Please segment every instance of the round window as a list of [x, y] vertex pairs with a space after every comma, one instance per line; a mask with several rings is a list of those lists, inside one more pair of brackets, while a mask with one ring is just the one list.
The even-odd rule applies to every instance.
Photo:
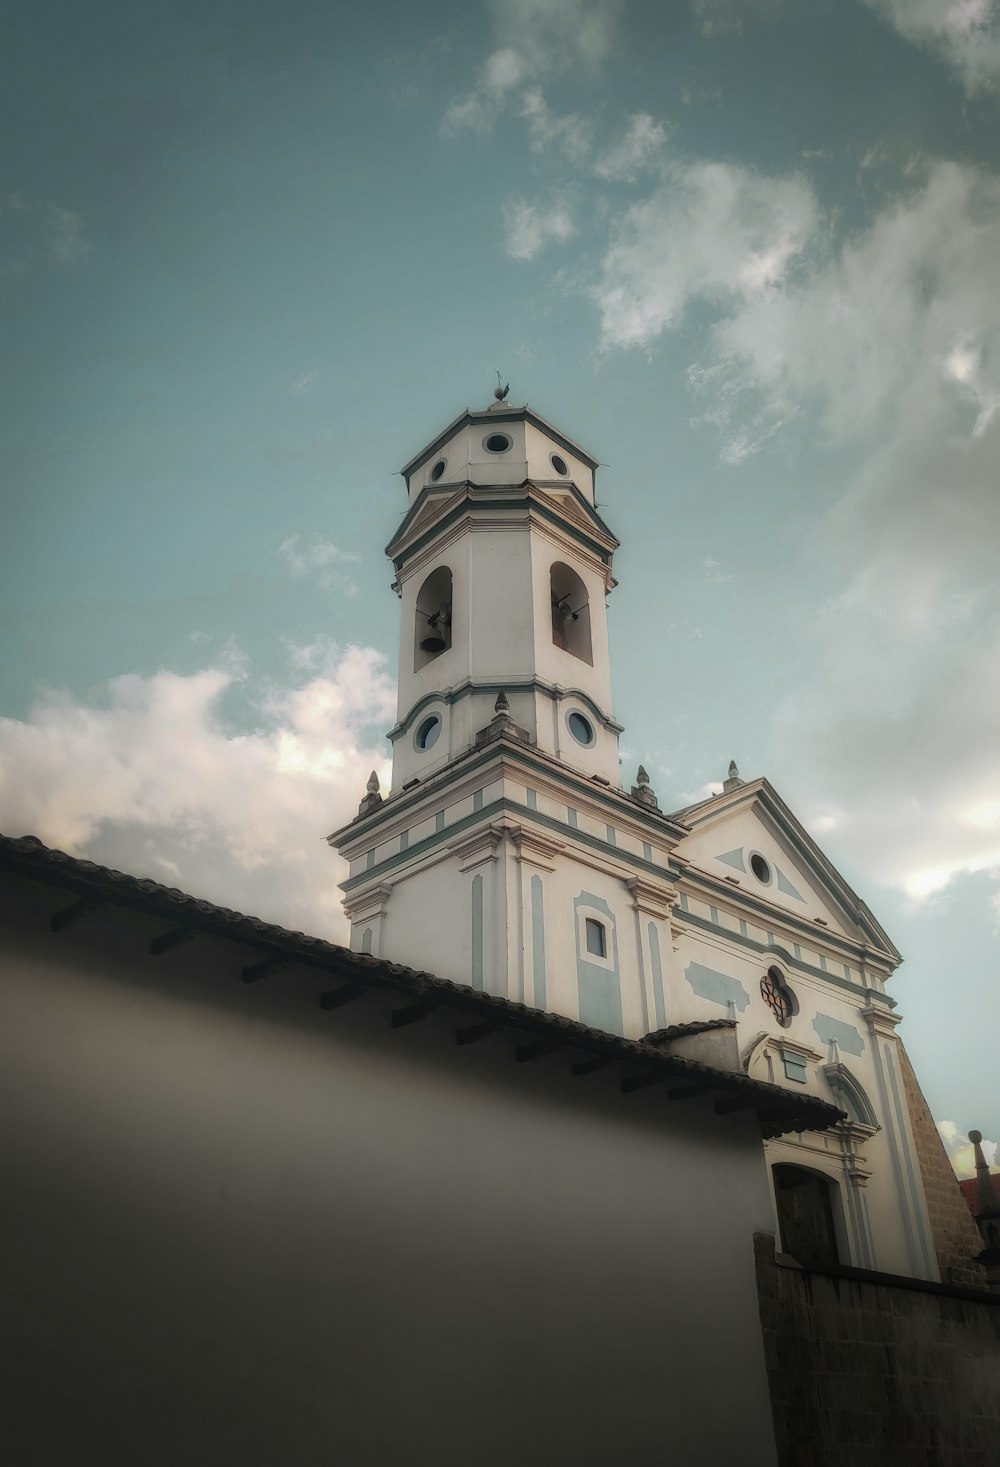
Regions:
[[786, 1027], [791, 1020], [794, 1010], [794, 1004], [791, 994], [777, 969], [771, 967], [761, 979], [760, 988], [762, 997], [782, 1027]]
[[755, 877], [764, 885], [769, 885], [772, 879], [770, 866], [763, 856], [757, 852], [753, 852], [750, 856], [750, 868]]
[[440, 717], [433, 715], [424, 720], [419, 726], [415, 738], [415, 746], [421, 750], [428, 750], [438, 741], [442, 726]]
[[487, 436], [483, 441], [483, 446], [489, 453], [499, 454], [507, 451], [512, 445], [512, 440], [510, 436], [504, 433], [495, 433]]
[[593, 727], [587, 718], [577, 711], [571, 711], [567, 717], [567, 726], [574, 739], [584, 747], [590, 747], [595, 741], [595, 735]]
[[557, 454], [554, 453], [549, 456], [551, 464], [556, 473], [562, 476], [567, 476], [569, 472], [566, 462]]
[[440, 459], [434, 465], [430, 472], [430, 480], [434, 482], [438, 481], [442, 476], [446, 467], [446, 459]]

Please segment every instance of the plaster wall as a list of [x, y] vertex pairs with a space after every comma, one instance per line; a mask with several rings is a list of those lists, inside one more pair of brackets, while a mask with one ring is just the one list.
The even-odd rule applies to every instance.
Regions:
[[[812, 922], [821, 917], [831, 932], [849, 935], [841, 915], [832, 909], [828, 898], [814, 887], [802, 870], [801, 859], [793, 856], [765, 826], [754, 810], [741, 810], [707, 829], [697, 831], [677, 844], [677, 853], [720, 879], [735, 879], [742, 889], [800, 918]], [[771, 867], [771, 881], [765, 885], [750, 870], [750, 854], [756, 851], [763, 855]], [[794, 888], [794, 893], [785, 889], [781, 877]], [[724, 862], [717, 859], [724, 854], [732, 859]], [[733, 864], [741, 853], [742, 864]]]
[[[594, 503], [594, 473], [568, 449], [552, 440], [549, 436], [529, 422], [525, 424], [525, 440], [529, 477], [542, 484], [548, 481], [561, 485], [572, 483], [589, 503]], [[552, 453], [562, 459], [569, 472], [565, 475], [560, 475], [551, 462]]]
[[433, 1462], [441, 1467], [591, 1464], [669, 1456], [677, 1462], [775, 1464], [754, 1277], [752, 1233], [769, 1222], [756, 1126], [743, 1114], [717, 1118], [706, 1101], [672, 1106], [655, 1089], [625, 1099], [611, 1080], [570, 1081], [558, 1058], [517, 1066], [506, 1035], [460, 1050], [443, 1015], [396, 1032], [369, 1000], [325, 1016], [317, 1006], [325, 975], [294, 969], [248, 990], [238, 979], [246, 951], [210, 938], [149, 958], [154, 925], [138, 914], [98, 913], [55, 937], [46, 924], [61, 894], [33, 886], [3, 909], [7, 935], [0, 955], [0, 1103], [17, 1124], [3, 1128], [0, 1155], [7, 1197], [0, 1219], [8, 1278], [4, 1314], [9, 1339], [4, 1434], [13, 1461], [38, 1467], [74, 1462], [175, 1467], [178, 1462], [269, 1464]]
[[[445, 470], [435, 483], [452, 484], [467, 480], [480, 484], [520, 484], [527, 478], [544, 483], [574, 484], [587, 501], [594, 503], [594, 474], [577, 456], [530, 423], [500, 420], [461, 427], [454, 435], [419, 464], [410, 475], [409, 497], [411, 504], [429, 483], [431, 469], [443, 458], [446, 464]], [[483, 447], [483, 440], [493, 432], [508, 434], [513, 441], [510, 450], [500, 455], [489, 453]], [[550, 461], [552, 452], [561, 457], [569, 471], [567, 475], [559, 475]]]
[[[796, 961], [790, 936], [772, 930], [773, 942], [759, 953], [736, 941], [737, 931], [718, 920], [727, 914], [713, 906], [708, 914], [714, 930], [692, 929], [683, 910], [675, 913], [677, 937], [669, 977], [667, 1006], [674, 1022], [723, 1017], [732, 1002], [741, 1054], [752, 1076], [793, 1088], [801, 1087], [844, 1109], [851, 1108], [825, 1068], [832, 1059], [831, 1039], [836, 1039], [840, 1062], [862, 1089], [880, 1128], [847, 1153], [838, 1135], [792, 1137], [768, 1145], [769, 1163], [790, 1162], [819, 1171], [835, 1183], [847, 1224], [840, 1240], [846, 1263], [914, 1277], [939, 1277], [929, 1240], [929, 1226], [905, 1105], [896, 1106], [892, 1069], [899, 1069], [890, 1010], [878, 1024], [872, 1018], [870, 996], [861, 988], [856, 971], [852, 986], [837, 973], [810, 973], [804, 965], [812, 953]], [[787, 1027], [779, 1026], [761, 994], [760, 981], [769, 966], [776, 966], [785, 978], [798, 1006]]]

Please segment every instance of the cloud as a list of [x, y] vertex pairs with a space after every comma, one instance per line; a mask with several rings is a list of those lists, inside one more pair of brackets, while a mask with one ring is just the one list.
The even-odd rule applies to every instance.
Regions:
[[389, 767], [382, 731], [394, 716], [394, 689], [381, 654], [373, 649], [314, 644], [283, 686], [255, 683], [245, 674], [239, 688], [259, 725], [251, 732], [234, 733], [227, 725], [223, 707], [240, 682], [239, 675], [219, 665], [185, 677], [164, 670], [150, 677], [127, 675], [112, 680], [100, 700], [80, 700], [64, 692], [47, 693], [24, 720], [0, 719], [0, 828], [9, 835], [33, 834], [66, 851], [174, 885], [224, 905], [320, 935], [346, 937], [336, 884], [346, 871], [322, 837], [354, 815], [369, 773], [376, 766], [386, 783]]
[[531, 260], [550, 241], [565, 242], [576, 232], [570, 209], [558, 200], [546, 205], [530, 203], [519, 197], [513, 197], [505, 202], [503, 210], [506, 252], [515, 260]]
[[710, 557], [705, 557], [702, 562], [706, 580], [713, 584], [724, 584], [733, 580], [733, 574], [724, 572], [719, 561]]
[[521, 88], [528, 88], [520, 109], [537, 145], [543, 137], [577, 149], [585, 145], [590, 130], [579, 116], [552, 120], [536, 83], [545, 75], [575, 69], [593, 70], [610, 49], [620, 0], [493, 0], [494, 30], [498, 43], [480, 70], [472, 90], [456, 98], [447, 107], [441, 127], [446, 136], [469, 131], [487, 134]]
[[818, 211], [810, 186], [801, 178], [769, 178], [737, 166], [713, 161], [673, 166], [662, 185], [647, 199], [631, 206], [614, 229], [593, 294], [601, 315], [601, 344], [604, 349], [650, 345], [664, 331], [678, 324], [689, 304], [699, 297], [728, 306], [749, 300], [781, 282], [817, 229]]
[[770, 757], [812, 800], [803, 817], [822, 824], [830, 849], [860, 854], [870, 877], [923, 902], [964, 873], [1000, 872], [1000, 495], [995, 484], [1000, 442], [1000, 179], [986, 171], [950, 162], [928, 161], [911, 166], [868, 225], [835, 242], [809, 185], [800, 178], [768, 178], [725, 163], [671, 164], [650, 196], [630, 207], [613, 231], [593, 294], [600, 311], [602, 349], [652, 348], [662, 334], [678, 327], [696, 302], [715, 317], [705, 329], [706, 353], [688, 372], [703, 411], [698, 421], [720, 432], [722, 461], [736, 468], [794, 422], [816, 450], [847, 449], [856, 467], [839, 498], [818, 510], [811, 553], [816, 579], [835, 584], [824, 604], [795, 618], [794, 638], [808, 673], [772, 716]]
[[531, 147], [537, 151], [554, 148], [573, 162], [580, 163], [586, 158], [592, 146], [592, 126], [588, 119], [576, 113], [556, 116], [549, 110], [540, 87], [532, 87], [525, 92], [521, 102], [520, 115], [527, 125]]
[[358, 554], [341, 550], [335, 543], [316, 532], [306, 535], [295, 532], [287, 537], [277, 548], [276, 553], [296, 578], [311, 580], [325, 589], [338, 589], [348, 596], [357, 595], [357, 587], [345, 572], [344, 567], [361, 559]]
[[89, 252], [89, 244], [83, 220], [71, 210], [47, 200], [33, 199], [17, 192], [0, 201], [0, 275], [20, 275], [42, 260], [64, 268], [80, 262]]
[[319, 378], [320, 374], [318, 370], [311, 370], [302, 373], [293, 379], [288, 388], [289, 394], [299, 396], [308, 394]]
[[691, 4], [700, 32], [707, 38], [740, 34], [743, 29], [744, 19], [754, 23], [771, 19], [786, 6], [787, 0], [691, 0]]
[[890, 25], [907, 40], [935, 53], [959, 74], [969, 92], [995, 88], [1000, 76], [1000, 7], [995, 0], [864, 0]]
[[[973, 1147], [966, 1133], [961, 1132], [954, 1121], [947, 1120], [935, 1123], [949, 1158], [957, 1176], [963, 1179], [976, 1176], [976, 1167]], [[991, 1168], [998, 1164], [998, 1143], [984, 1138], [982, 1145], [984, 1157]]]
[[651, 163], [659, 153], [666, 138], [667, 130], [663, 123], [655, 121], [648, 113], [639, 113], [632, 116], [623, 135], [594, 162], [594, 171], [598, 176], [608, 180], [634, 182], [640, 171]]
[[813, 811], [842, 849], [861, 853], [873, 878], [923, 901], [964, 873], [1000, 870], [1000, 497], [995, 486], [1000, 437], [1000, 180], [982, 170], [941, 162], [924, 165], [868, 227], [829, 251], [818, 241], [812, 266], [745, 297], [734, 296], [711, 336], [714, 352], [699, 381], [737, 458], [742, 435], [772, 431], [795, 411], [831, 444], [849, 446], [861, 463], [840, 499], [821, 514], [813, 555], [819, 572], [842, 566], [838, 588], [800, 629], [814, 674], [776, 710], [773, 731], [776, 762], [813, 792]]

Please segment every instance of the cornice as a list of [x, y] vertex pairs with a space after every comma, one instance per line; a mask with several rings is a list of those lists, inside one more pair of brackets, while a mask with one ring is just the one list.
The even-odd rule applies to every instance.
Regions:
[[539, 693], [553, 701], [560, 702], [573, 698], [585, 704], [605, 729], [618, 735], [624, 731], [623, 727], [595, 701], [593, 697], [582, 689], [551, 683], [537, 676], [526, 679], [475, 679], [468, 677], [444, 690], [423, 693], [405, 714], [385, 736], [393, 743], [405, 735], [424, 711], [435, 703], [451, 706], [472, 695], [493, 695], [503, 692], [508, 694], [524, 692]]
[[[442, 533], [458, 521], [471, 524], [474, 519], [503, 511], [519, 511], [526, 514], [526, 523], [530, 523], [533, 516], [557, 526], [571, 539], [588, 547], [609, 573], [614, 551], [620, 544], [580, 496], [572, 502], [587, 507], [587, 517], [569, 512], [557, 499], [545, 494], [531, 480], [515, 485], [485, 487], [466, 484], [463, 492], [453, 496], [454, 502], [434, 521], [410, 537], [402, 527], [386, 547], [386, 554], [392, 560], [397, 573], [429, 542], [440, 539]], [[510, 522], [509, 516], [494, 527]], [[414, 505], [415, 511], [422, 502], [419, 498]]]
[[838, 951], [852, 959], [858, 967], [866, 966], [883, 978], [890, 978], [896, 966], [891, 955], [873, 948], [867, 940], [854, 939], [772, 903], [766, 898], [741, 886], [736, 886], [723, 877], [716, 876], [686, 859], [680, 888], [700, 897], [705, 891], [715, 898], [709, 905], [742, 908], [768, 920], [758, 924], [774, 930], [784, 927], [807, 939], [812, 946]]

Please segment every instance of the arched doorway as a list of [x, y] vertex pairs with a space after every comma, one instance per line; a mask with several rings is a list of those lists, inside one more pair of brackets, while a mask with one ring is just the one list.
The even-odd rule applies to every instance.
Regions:
[[819, 1173], [791, 1164], [777, 1164], [772, 1169], [781, 1250], [795, 1258], [802, 1266], [820, 1268], [840, 1262], [834, 1212], [833, 1183]]

